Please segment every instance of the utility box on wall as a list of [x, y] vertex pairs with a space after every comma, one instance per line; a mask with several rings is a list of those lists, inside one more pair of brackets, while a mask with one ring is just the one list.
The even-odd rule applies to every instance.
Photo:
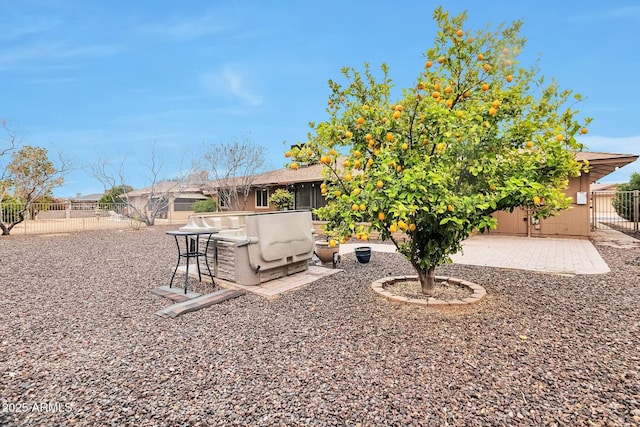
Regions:
[[577, 192], [576, 195], [576, 204], [581, 205], [585, 205], [588, 203], [587, 192]]

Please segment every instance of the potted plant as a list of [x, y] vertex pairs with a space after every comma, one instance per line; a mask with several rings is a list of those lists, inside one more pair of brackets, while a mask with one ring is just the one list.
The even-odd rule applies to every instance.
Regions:
[[319, 240], [315, 242], [315, 253], [322, 263], [331, 263], [336, 264], [336, 254], [340, 255], [339, 254], [339, 244], [333, 239], [326, 241], [321, 241]]
[[358, 261], [359, 262], [363, 264], [367, 263], [370, 261], [371, 253], [371, 247], [367, 246], [362, 246], [364, 247], [356, 247], [355, 250], [356, 257]]
[[276, 189], [269, 199], [279, 210], [286, 210], [293, 205], [294, 199], [294, 195], [286, 189]]

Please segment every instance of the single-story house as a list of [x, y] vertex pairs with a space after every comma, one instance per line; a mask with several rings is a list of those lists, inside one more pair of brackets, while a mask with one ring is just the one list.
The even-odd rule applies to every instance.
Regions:
[[137, 209], [142, 210], [146, 207], [149, 211], [155, 203], [161, 203], [164, 199], [168, 202], [167, 206], [159, 212], [158, 218], [169, 218], [173, 220], [186, 220], [193, 211], [193, 204], [198, 201], [210, 198], [207, 190], [208, 186], [206, 183], [196, 183], [167, 181], [163, 181], [151, 186], [129, 192], [125, 195], [131, 205]]
[[[590, 236], [590, 202], [591, 184], [621, 167], [631, 163], [638, 159], [638, 155], [594, 152], [582, 152], [577, 154], [577, 160], [589, 162], [589, 172], [570, 179], [567, 194], [573, 198], [573, 203], [570, 209], [563, 211], [559, 215], [539, 221], [529, 220], [527, 211], [522, 208], [516, 209], [512, 212], [499, 212], [495, 214], [498, 221], [498, 227], [490, 233], [512, 235], [586, 237]], [[307, 166], [301, 166], [298, 170], [280, 169], [259, 174], [254, 177], [249, 195], [244, 210], [257, 212], [277, 210], [269, 201], [272, 192], [279, 188], [286, 188], [294, 194], [294, 209], [314, 209], [325, 205], [326, 203], [320, 191], [323, 164], [316, 164]]]
[[98, 202], [103, 195], [97, 193], [85, 195], [84, 196], [80, 193], [77, 193], [75, 198], [69, 198], [71, 210], [87, 210], [94, 211], [98, 206]]

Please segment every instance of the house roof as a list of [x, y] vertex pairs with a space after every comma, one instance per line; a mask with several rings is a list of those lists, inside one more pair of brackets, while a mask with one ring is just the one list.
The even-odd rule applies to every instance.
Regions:
[[313, 165], [302, 165], [296, 170], [285, 168], [259, 174], [253, 184], [256, 186], [283, 185], [296, 183], [311, 182], [322, 180], [322, 174], [323, 164], [315, 164]]
[[79, 193], [76, 197], [70, 198], [71, 201], [78, 202], [87, 202], [98, 201], [103, 195], [104, 194], [95, 193], [82, 196]]
[[622, 167], [637, 160], [639, 156], [631, 154], [622, 154], [598, 152], [578, 152], [576, 155], [577, 160], [582, 161], [588, 161], [589, 165], [589, 176], [592, 183]]
[[[578, 161], [588, 161], [590, 166], [590, 179], [594, 182], [620, 168], [637, 160], [639, 155], [596, 152], [579, 152], [575, 155]], [[275, 170], [258, 175], [253, 184], [257, 186], [282, 185], [297, 183], [312, 182], [322, 180], [322, 164], [314, 164], [316, 165], [302, 166], [297, 170], [285, 169]]]
[[203, 186], [175, 181], [163, 181], [155, 184], [155, 185], [132, 191], [127, 193], [127, 197], [136, 197], [149, 195], [153, 192], [155, 194], [171, 194], [180, 193], [181, 196], [191, 196], [194, 198], [206, 198], [203, 193], [204, 189]]
[[594, 183], [590, 185], [590, 190], [593, 191], [616, 191], [619, 184], [617, 183]]

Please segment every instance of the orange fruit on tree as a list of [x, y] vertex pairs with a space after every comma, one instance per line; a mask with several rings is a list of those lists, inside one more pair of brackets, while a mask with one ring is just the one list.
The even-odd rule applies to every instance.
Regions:
[[444, 150], [445, 146], [445, 144], [443, 143], [439, 143], [435, 145], [437, 146], [435, 147], [437, 151], [441, 151]]
[[560, 134], [558, 134], [559, 135], [556, 135], [555, 139], [557, 140], [555, 141], [562, 142], [564, 139], [564, 135]]
[[354, 168], [356, 169], [360, 169], [362, 166], [362, 164], [360, 160], [356, 160], [354, 163]]
[[453, 89], [452, 88], [451, 86], [447, 86], [444, 90], [445, 93], [451, 93]]
[[399, 104], [395, 106], [395, 110], [397, 111], [401, 111], [403, 110], [403, 106], [400, 104]]
[[500, 105], [500, 101], [496, 100], [495, 99], [492, 103], [492, 106], [496, 108], [498, 108]]
[[401, 165], [398, 165], [396, 168], [397, 172], [402, 172], [403, 168]]
[[330, 247], [334, 247], [338, 244], [337, 243], [334, 239], [330, 239], [332, 240], [329, 240], [328, 245]]
[[588, 133], [588, 129], [586, 128], [582, 128], [580, 132], [582, 135], [583, 133], [583, 135]]
[[389, 230], [392, 234], [393, 233], [397, 231], [397, 227], [396, 227], [395, 223], [394, 223], [389, 226]]
[[442, 56], [437, 59], [439, 60], [437, 60], [439, 64], [441, 64], [445, 62], [446, 58], [443, 56]]
[[312, 156], [314, 154], [312, 150], [308, 150], [307, 153], [308, 156]]
[[425, 67], [426, 69], [427, 67], [427, 69], [431, 67], [433, 64], [433, 62], [429, 60], [427, 62], [426, 60]]
[[385, 137], [386, 140], [390, 142], [391, 140], [392, 142], [394, 135], [393, 137], [393, 133], [389, 132], [388, 132]]
[[460, 118], [463, 117], [464, 113], [462, 110], [458, 110], [457, 112], [456, 110], [456, 116]]
[[359, 206], [359, 210], [361, 211], [365, 211], [366, 209], [366, 205], [364, 204], [360, 204]]
[[335, 149], [331, 149], [330, 152], [331, 155], [336, 156], [337, 154], [336, 150]]
[[436, 91], [438, 91], [442, 88], [441, 87], [440, 83], [435, 83], [434, 86], [434, 90]]
[[369, 133], [365, 135], [365, 139], [368, 141], [369, 141], [373, 139], [373, 136]]
[[512, 82], [513, 78], [514, 77], [510, 74], [506, 76], [506, 81], [508, 82]]
[[487, 83], [483, 83], [481, 86], [481, 90], [483, 91], [487, 91], [489, 88], [489, 84]]
[[484, 60], [484, 54], [481, 53], [477, 55], [477, 59], [480, 61]]
[[291, 157], [292, 153], [290, 151], [286, 151], [288, 152], [284, 152], [286, 153], [284, 154], [286, 158], [287, 158]]
[[344, 175], [344, 180], [348, 182], [352, 180], [352, 175], [349, 173], [348, 173]]
[[382, 180], [378, 180], [376, 184], [377, 188], [381, 189], [384, 185], [384, 184]]
[[353, 153], [353, 154], [355, 157], [359, 157], [361, 156], [361, 152], [357, 150], [356, 149]]
[[353, 189], [352, 193], [354, 196], [358, 196], [361, 192], [361, 189], [356, 187], [356, 188]]
[[469, 37], [467, 40], [467, 43], [472, 43], [474, 39], [473, 37]]
[[447, 209], [449, 212], [453, 212], [455, 209], [456, 208], [452, 205], [450, 203], [447, 207]]
[[385, 213], [381, 211], [379, 212], [378, 213], [378, 218], [381, 222], [382, 221], [385, 219]]
[[527, 149], [528, 148], [532, 148], [534, 144], [532, 141], [527, 141], [525, 145]]
[[321, 188], [321, 194], [323, 194], [323, 195], [327, 193], [328, 190], [326, 188], [325, 186], [325, 188]]
[[399, 119], [401, 116], [401, 112], [399, 111], [395, 111], [393, 115], [394, 120], [395, 119]]
[[495, 116], [497, 113], [497, 109], [493, 107], [490, 107], [488, 111], [490, 115]]
[[380, 150], [378, 148], [374, 148], [373, 153], [375, 156], [379, 156], [380, 154]]
[[365, 121], [364, 117], [359, 117], [357, 120], [357, 124], [363, 124]]
[[345, 133], [345, 137], [348, 139], [352, 137], [353, 135], [351, 131], [346, 131]]
[[432, 96], [435, 100], [436, 99], [440, 98], [440, 93], [436, 91], [435, 90], [432, 94]]
[[533, 199], [534, 204], [536, 204], [536, 205], [540, 204], [541, 200], [542, 199], [538, 196], [534, 196]]
[[484, 64], [483, 69], [488, 72], [489, 71], [491, 70], [491, 65], [489, 64]]
[[359, 210], [359, 205], [355, 203], [354, 203], [351, 208], [352, 208], [352, 212], [353, 210], [354, 212]]
[[420, 82], [419, 82], [417, 86], [417, 89], [422, 90], [424, 89], [424, 83]]
[[448, 98], [445, 102], [445, 104], [448, 108], [452, 108], [453, 102], [453, 100], [449, 99]]
[[410, 223], [412, 224], [409, 224], [409, 230], [411, 231], [415, 231], [416, 229], [416, 225], [414, 223]]
[[291, 163], [290, 168], [293, 170], [297, 170], [299, 166], [296, 162], [292, 162], [294, 163]]
[[402, 150], [407, 150], [409, 147], [407, 143], [405, 142], [404, 144], [403, 142], [401, 146]]
[[367, 162], [367, 167], [371, 167], [373, 165], [374, 161], [372, 158], [369, 158]]
[[460, 29], [456, 32], [456, 35], [459, 37], [463, 37], [464, 35], [464, 31]]

